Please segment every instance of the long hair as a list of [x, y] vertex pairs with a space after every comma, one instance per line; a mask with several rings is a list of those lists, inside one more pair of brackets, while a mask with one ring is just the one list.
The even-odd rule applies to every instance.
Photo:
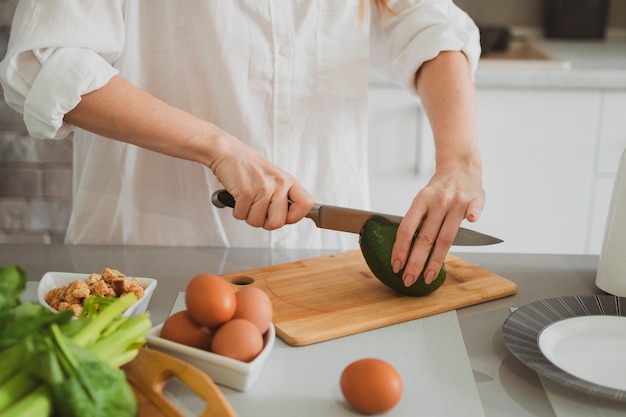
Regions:
[[[383, 12], [387, 12], [394, 13], [388, 5], [386, 0], [374, 0], [374, 3], [379, 11], [382, 13]], [[359, 19], [362, 20], [364, 12], [365, 6], [365, 2], [369, 0], [360, 0], [359, 9]]]

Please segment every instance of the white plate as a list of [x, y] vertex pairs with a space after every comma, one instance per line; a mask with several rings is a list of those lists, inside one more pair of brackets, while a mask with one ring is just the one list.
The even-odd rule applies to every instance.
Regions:
[[[45, 301], [45, 294], [52, 289], [61, 287], [67, 285], [71, 282], [77, 280], [86, 280], [90, 274], [80, 273], [56, 272], [46, 272], [38, 284], [37, 292], [38, 302], [52, 311], [56, 311]], [[153, 293], [157, 286], [157, 280], [150, 278], [144, 278], [136, 277], [140, 282], [147, 287], [144, 290], [144, 296], [132, 305], [124, 312], [123, 316], [136, 316], [146, 311]]]
[[[624, 384], [626, 376], [623, 370], [626, 365], [626, 349], [622, 346], [624, 334], [623, 321], [626, 314], [626, 298], [609, 295], [559, 297], [542, 300], [528, 304], [515, 310], [505, 321], [502, 328], [504, 343], [514, 356], [541, 375], [570, 388], [603, 398], [626, 402], [626, 390]], [[580, 368], [591, 358], [605, 356], [608, 361], [619, 360], [615, 367], [621, 367], [621, 381], [617, 385], [605, 370], [596, 375], [592, 375], [590, 370]], [[616, 337], [610, 335], [615, 330], [615, 326], [622, 328], [622, 334]], [[594, 338], [600, 343], [592, 348], [590, 344]], [[617, 344], [617, 352], [609, 352]], [[544, 340], [540, 343], [540, 337], [545, 332]], [[607, 364], [598, 362], [598, 368]], [[579, 321], [574, 318], [584, 319]]]
[[618, 390], [626, 390], [626, 317], [616, 316], [585, 316], [561, 320], [544, 328], [539, 337], [539, 347], [549, 360], [563, 370], [590, 382]]
[[148, 346], [155, 349], [179, 358], [203, 371], [216, 383], [240, 391], [245, 391], [252, 386], [260, 374], [265, 362], [271, 351], [275, 340], [275, 329], [272, 323], [264, 336], [264, 347], [257, 357], [250, 362], [244, 362], [210, 352], [171, 341], [160, 337], [162, 323], [149, 331], [146, 337]]

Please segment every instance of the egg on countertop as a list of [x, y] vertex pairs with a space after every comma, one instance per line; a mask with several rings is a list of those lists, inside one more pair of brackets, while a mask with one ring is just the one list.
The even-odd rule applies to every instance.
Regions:
[[346, 367], [340, 376], [340, 389], [346, 401], [355, 409], [365, 414], [378, 414], [386, 412], [395, 406], [401, 398], [403, 387], [401, 376], [393, 366], [382, 360], [374, 358], [365, 358], [353, 362]]

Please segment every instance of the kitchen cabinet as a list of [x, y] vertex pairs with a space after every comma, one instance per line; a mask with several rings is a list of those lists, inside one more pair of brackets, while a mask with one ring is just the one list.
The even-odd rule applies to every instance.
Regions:
[[[490, 88], [478, 88], [478, 105], [480, 145], [484, 167], [484, 186], [486, 193], [486, 205], [481, 218], [477, 223], [464, 226], [500, 237], [505, 243], [484, 248], [453, 248], [458, 252], [469, 250], [474, 251], [536, 253], [588, 253], [595, 178], [596, 139], [598, 128], [598, 116], [603, 102], [601, 92], [594, 90]], [[371, 204], [374, 210], [403, 214], [418, 190], [426, 184], [434, 170], [434, 154], [431, 132], [418, 99], [405, 91], [386, 85], [371, 85], [369, 118]]]

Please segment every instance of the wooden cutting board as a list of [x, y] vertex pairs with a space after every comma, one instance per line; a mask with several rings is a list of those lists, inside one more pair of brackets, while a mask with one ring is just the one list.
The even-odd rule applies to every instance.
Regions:
[[374, 277], [364, 260], [360, 250], [352, 251], [264, 267], [223, 275], [228, 280], [236, 284], [257, 286], [268, 294], [273, 304], [274, 312], [273, 322], [276, 329], [277, 336], [290, 345], [301, 346], [324, 341], [432, 315], [500, 298], [514, 294], [517, 289], [516, 284], [508, 280], [450, 254], [446, 257], [447, 279], [436, 292], [424, 297], [405, 296], [391, 290]]

